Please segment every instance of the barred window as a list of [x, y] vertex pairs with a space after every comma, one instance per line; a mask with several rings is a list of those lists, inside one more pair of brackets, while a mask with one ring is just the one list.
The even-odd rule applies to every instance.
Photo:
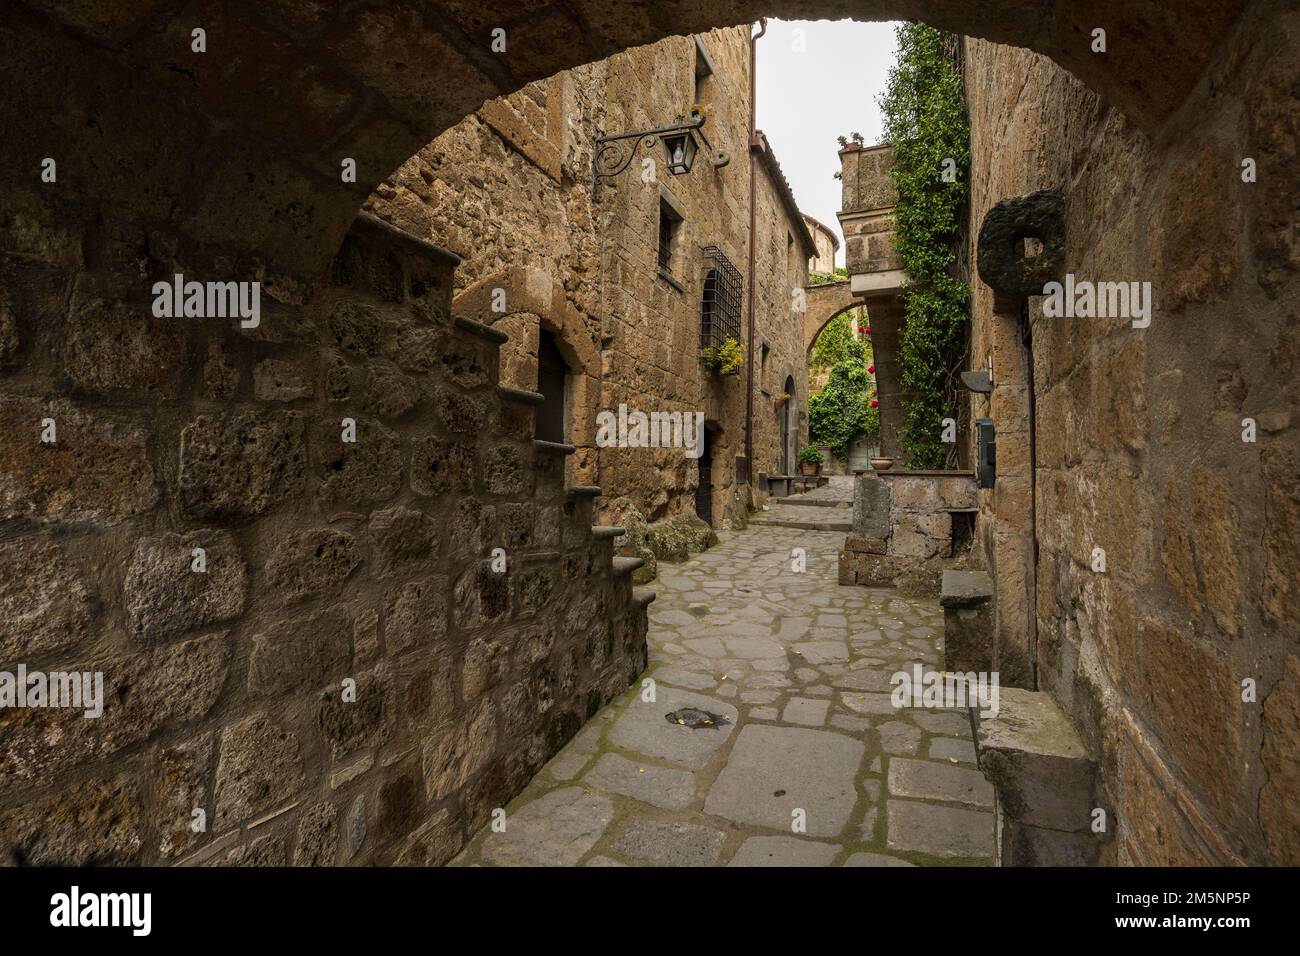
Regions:
[[740, 340], [740, 320], [743, 291], [743, 277], [717, 246], [710, 245], [703, 248], [706, 269], [701, 300], [701, 349], [721, 344], [728, 338]]

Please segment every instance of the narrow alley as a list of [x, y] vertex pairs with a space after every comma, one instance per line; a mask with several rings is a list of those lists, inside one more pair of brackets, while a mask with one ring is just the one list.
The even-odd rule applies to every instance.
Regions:
[[[506, 808], [504, 833], [485, 826], [455, 862], [460, 865], [881, 866], [989, 863], [993, 853], [992, 789], [975, 768], [968, 713], [895, 708], [889, 697], [891, 675], [920, 662], [928, 668], [941, 663], [942, 616], [936, 602], [901, 599], [890, 590], [840, 586], [836, 582], [836, 558], [843, 534], [769, 525], [720, 534], [722, 544], [678, 566], [661, 566], [650, 611], [649, 646], [653, 699], [642, 681], [600, 711]], [[801, 513], [834, 512], [795, 495]], [[799, 548], [806, 553], [806, 570], [797, 571]]]

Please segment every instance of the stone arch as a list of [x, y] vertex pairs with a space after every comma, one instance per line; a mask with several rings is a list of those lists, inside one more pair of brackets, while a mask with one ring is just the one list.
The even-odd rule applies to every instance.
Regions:
[[[535, 353], [539, 329], [551, 333], [570, 371], [571, 442], [578, 449], [573, 462], [573, 479], [581, 483], [593, 483], [596, 470], [595, 422], [600, 398], [600, 356], [583, 315], [571, 304], [562, 285], [546, 270], [521, 265], [486, 277], [474, 283], [453, 298], [452, 313], [485, 326], [507, 326], [504, 331], [513, 338], [502, 345], [502, 384], [533, 390], [536, 384], [514, 379], [508, 372], [528, 364], [511, 361], [531, 348]], [[520, 333], [528, 338], [517, 342]]]
[[805, 354], [810, 352], [819, 334], [833, 319], [848, 309], [865, 304], [865, 300], [854, 296], [850, 289], [850, 283], [846, 281], [820, 286], [809, 287], [806, 291], [806, 310], [804, 314], [804, 346]]
[[[59, 196], [70, 208], [136, 224], [134, 238], [153, 255], [211, 271], [265, 273], [291, 292], [295, 283], [315, 282], [325, 273], [363, 201], [403, 161], [482, 104], [563, 70], [662, 39], [774, 16], [809, 18], [919, 18], [948, 31], [1031, 48], [1055, 61], [1150, 133], [1191, 97], [1221, 37], [1227, 35], [1244, 4], [1189, 0], [1145, 3], [1018, 0], [739, 0], [725, 4], [645, 4], [631, 0], [572, 0], [568, 2], [454, 4], [435, 10], [400, 0], [360, 5], [216, 5], [208, 20], [209, 53], [192, 51], [193, 11], [175, 4], [99, 5], [27, 0], [12, 7], [0, 31], [0, 54], [7, 94], [0, 108], [0, 167], [33, 184], [43, 157], [59, 157]], [[1090, 51], [1090, 30], [1104, 20], [1111, 44], [1106, 56]], [[8, 206], [22, 211], [41, 204], [25, 184]], [[492, 30], [505, 29], [510, 56], [491, 51]], [[351, 160], [356, 176], [343, 175]]]

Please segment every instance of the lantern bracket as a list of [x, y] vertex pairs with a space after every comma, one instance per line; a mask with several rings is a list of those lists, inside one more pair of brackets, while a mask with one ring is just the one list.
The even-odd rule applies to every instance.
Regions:
[[717, 156], [703, 129], [706, 118], [698, 109], [693, 109], [689, 121], [680, 116], [673, 125], [651, 129], [606, 136], [598, 135], [593, 138], [593, 171], [592, 182], [593, 194], [597, 193], [601, 181], [610, 182], [628, 168], [637, 150], [643, 142], [653, 145], [660, 137], [677, 133], [698, 134], [710, 152]]

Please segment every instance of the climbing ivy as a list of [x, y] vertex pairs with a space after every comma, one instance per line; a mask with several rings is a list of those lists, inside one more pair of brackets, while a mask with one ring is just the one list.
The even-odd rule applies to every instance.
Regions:
[[814, 444], [829, 446], [834, 456], [841, 460], [847, 460], [850, 443], [856, 438], [864, 435], [874, 442], [879, 435], [879, 420], [877, 410], [871, 406], [874, 382], [861, 361], [857, 359], [849, 359], [833, 366], [826, 386], [818, 393], [809, 397], [809, 438]]
[[[943, 468], [956, 449], [941, 442], [942, 418], [956, 416], [958, 371], [963, 367], [970, 293], [965, 282], [953, 274], [959, 213], [967, 194], [966, 172], [969, 160], [969, 125], [962, 97], [960, 75], [951, 53], [954, 37], [923, 24], [907, 23], [896, 28], [899, 54], [879, 103], [883, 113], [885, 137], [893, 147], [891, 174], [898, 194], [894, 211], [895, 241], [909, 280], [902, 293], [906, 321], [899, 340], [904, 420], [900, 439], [911, 468]], [[945, 178], [945, 168], [956, 173]]]
[[864, 321], [859, 316], [860, 309], [851, 309], [832, 318], [816, 337], [809, 360], [809, 369], [817, 371], [825, 370], [845, 361], [855, 360], [860, 364], [869, 364], [872, 355], [869, 339], [864, 336], [855, 339], [852, 326], [854, 322]]

